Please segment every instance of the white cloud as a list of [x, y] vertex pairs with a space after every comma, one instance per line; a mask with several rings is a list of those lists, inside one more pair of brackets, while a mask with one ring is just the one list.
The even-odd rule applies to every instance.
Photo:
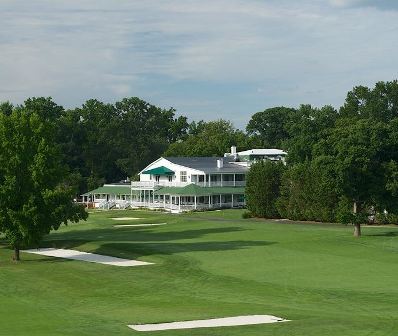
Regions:
[[363, 1], [361, 0], [330, 0], [331, 5], [338, 7], [346, 7], [356, 5], [361, 3]]
[[105, 0], [57, 1], [44, 0], [32, 2], [18, 1], [1, 1], [0, 16], [2, 27], [0, 39], [0, 100], [11, 100], [18, 103], [32, 95], [52, 96], [59, 102], [68, 106], [77, 106], [89, 97], [112, 101], [128, 95], [136, 95], [155, 103], [173, 107], [197, 119], [211, 117], [217, 110], [217, 116], [233, 119], [240, 123], [250, 116], [242, 116], [242, 111], [249, 113], [274, 105], [297, 105], [301, 103], [330, 104], [340, 105], [348, 89], [357, 84], [373, 85], [377, 80], [391, 80], [398, 71], [393, 56], [398, 50], [394, 43], [398, 28], [398, 15], [396, 11], [379, 10], [368, 6], [365, 0], [304, 0], [299, 2], [291, 0], [268, 1], [250, 0], [208, 0], [164, 1], [158, 0], [109, 2]]

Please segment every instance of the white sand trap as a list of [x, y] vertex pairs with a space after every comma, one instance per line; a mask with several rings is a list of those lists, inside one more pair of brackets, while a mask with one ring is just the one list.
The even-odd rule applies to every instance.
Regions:
[[129, 217], [121, 217], [117, 218], [111, 218], [112, 220], [121, 221], [136, 220], [141, 219], [143, 218]]
[[141, 227], [156, 226], [165, 225], [168, 223], [145, 223], [143, 224], [130, 224], [118, 225], [114, 225], [112, 226], [118, 228], [129, 227]]
[[136, 266], [149, 265], [153, 263], [124, 259], [120, 258], [107, 256], [96, 254], [67, 249], [44, 248], [40, 249], [22, 250], [24, 252], [54, 257], [70, 259], [89, 262], [97, 263], [116, 266], [127, 267]]
[[270, 315], [251, 315], [247, 316], [242, 316], [222, 318], [202, 320], [198, 320], [166, 323], [133, 325], [128, 325], [128, 327], [137, 331], [157, 331], [164, 330], [187, 329], [200, 328], [219, 327], [236, 326], [249, 325], [262, 324], [282, 322], [286, 322], [290, 320], [288, 320]]

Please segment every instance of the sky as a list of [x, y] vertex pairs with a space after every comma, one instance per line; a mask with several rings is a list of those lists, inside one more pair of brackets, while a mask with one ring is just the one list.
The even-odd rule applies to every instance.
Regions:
[[176, 115], [185, 115], [191, 120], [213, 120], [221, 118], [231, 120], [237, 128], [244, 128], [253, 113], [275, 106], [297, 107], [301, 104], [341, 106], [348, 91], [358, 85], [373, 87], [377, 81], [390, 81], [397, 78], [398, 62], [398, 1], [393, 0], [144, 0], [0, 0], [0, 100], [20, 104], [28, 97], [37, 96], [53, 97], [54, 101], [66, 108], [80, 107], [86, 100], [93, 98], [112, 103], [125, 97], [136, 96], [162, 108], [176, 108]]

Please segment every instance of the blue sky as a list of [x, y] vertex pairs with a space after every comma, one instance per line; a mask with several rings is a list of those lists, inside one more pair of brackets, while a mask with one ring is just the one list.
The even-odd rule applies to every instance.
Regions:
[[79, 106], [88, 99], [95, 98], [108, 102], [113, 102], [124, 97], [137, 96], [161, 107], [174, 107], [178, 114], [187, 115], [191, 120], [224, 118], [231, 120], [237, 127], [244, 128], [253, 113], [275, 106], [297, 106], [305, 102], [319, 107], [328, 104], [338, 107], [343, 103], [347, 91], [356, 85], [372, 86], [378, 81], [389, 81], [397, 78], [398, 60], [398, 1], [344, 0], [179, 0], [114, 0], [31, 0], [0, 0], [0, 101], [8, 100], [17, 104], [32, 96], [52, 96], [56, 102], [67, 107]]

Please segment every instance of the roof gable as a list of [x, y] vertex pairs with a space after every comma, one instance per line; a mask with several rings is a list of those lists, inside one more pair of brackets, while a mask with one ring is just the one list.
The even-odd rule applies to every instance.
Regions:
[[[247, 172], [247, 167], [238, 166], [230, 161], [234, 158], [214, 157], [165, 157], [165, 159], [174, 164], [187, 167], [193, 169], [201, 171], [205, 173], [243, 173]], [[223, 167], [218, 169], [217, 165], [217, 160], [223, 160]]]

